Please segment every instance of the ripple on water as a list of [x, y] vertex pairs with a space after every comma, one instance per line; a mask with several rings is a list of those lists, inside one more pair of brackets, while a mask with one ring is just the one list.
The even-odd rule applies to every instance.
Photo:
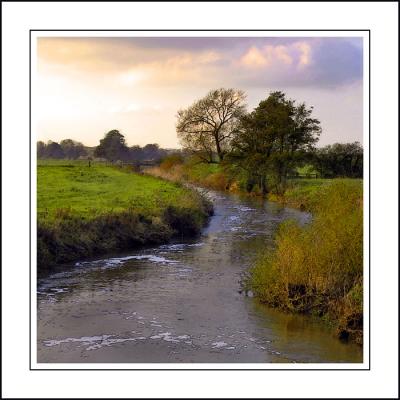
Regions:
[[218, 348], [222, 348], [227, 346], [229, 345], [225, 342], [221, 341], [217, 342], [213, 342], [212, 344], [212, 348], [214, 349]]
[[242, 212], [255, 211], [255, 210], [256, 209], [245, 206], [240, 205], [238, 206], [234, 206], [233, 208], [238, 210]]
[[188, 248], [191, 248], [200, 247], [204, 245], [205, 244], [201, 242], [199, 243], [186, 243], [172, 244], [162, 245], [158, 247], [160, 250], [169, 251], [177, 251], [181, 252]]
[[177, 261], [168, 259], [167, 258], [151, 254], [147, 255], [135, 255], [122, 257], [118, 257], [93, 261], [78, 262], [74, 264], [76, 266], [95, 265], [99, 265], [103, 267], [107, 267], [118, 266], [123, 264], [127, 261], [132, 260], [148, 260], [148, 261], [160, 264], [174, 264], [178, 263]]

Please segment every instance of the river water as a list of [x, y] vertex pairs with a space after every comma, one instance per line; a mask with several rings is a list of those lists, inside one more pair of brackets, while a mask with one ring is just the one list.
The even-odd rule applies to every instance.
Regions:
[[254, 259], [257, 250], [271, 242], [280, 222], [289, 218], [305, 223], [311, 219], [309, 214], [283, 207], [279, 204], [225, 194], [208, 192], [214, 204], [215, 214], [200, 236], [193, 240], [178, 240], [173, 243], [109, 256], [90, 261], [84, 261], [64, 266], [50, 275], [38, 281], [37, 359], [39, 363], [298, 363], [317, 363], [362, 362], [362, 350], [358, 345], [342, 343], [320, 322], [308, 317], [286, 314], [259, 304], [251, 295], [241, 292], [241, 280]]

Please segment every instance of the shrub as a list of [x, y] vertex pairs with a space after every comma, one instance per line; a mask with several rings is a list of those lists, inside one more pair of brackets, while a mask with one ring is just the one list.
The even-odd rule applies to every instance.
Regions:
[[184, 159], [182, 155], [178, 154], [173, 154], [164, 158], [160, 165], [160, 168], [165, 171], [171, 170], [174, 166], [183, 164], [184, 163]]
[[315, 195], [318, 199], [313, 205], [314, 217], [311, 223], [303, 227], [293, 221], [287, 221], [280, 226], [276, 239], [275, 249], [267, 249], [260, 256], [251, 273], [250, 283], [254, 291], [261, 301], [291, 311], [314, 314], [321, 316], [326, 315], [335, 321], [339, 330], [348, 332], [340, 336], [350, 336], [349, 326], [355, 331], [350, 334], [359, 338], [362, 330], [362, 287], [361, 283], [363, 272], [363, 232], [362, 187], [359, 181], [337, 180], [319, 190]]

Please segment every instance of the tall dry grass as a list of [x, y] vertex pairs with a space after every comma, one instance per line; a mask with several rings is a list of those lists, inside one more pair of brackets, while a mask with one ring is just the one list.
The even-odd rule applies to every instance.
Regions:
[[338, 334], [342, 338], [349, 338], [361, 343], [363, 318], [362, 314], [363, 250], [363, 218], [362, 185], [360, 181], [344, 180], [335, 180], [314, 194], [313, 205], [313, 219], [311, 223], [303, 227], [293, 221], [287, 221], [281, 225], [276, 238], [276, 245], [274, 249], [266, 249], [260, 256], [251, 272], [250, 284], [261, 301], [289, 311], [320, 315], [335, 324]]

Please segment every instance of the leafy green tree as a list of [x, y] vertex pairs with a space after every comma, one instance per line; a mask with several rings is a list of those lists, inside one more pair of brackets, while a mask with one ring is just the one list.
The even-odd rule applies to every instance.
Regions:
[[100, 144], [96, 148], [94, 153], [95, 157], [101, 157], [111, 161], [119, 161], [117, 160], [125, 161], [129, 159], [129, 150], [126, 144], [124, 136], [117, 130], [112, 130], [105, 134], [104, 138], [100, 140]]
[[59, 143], [51, 141], [49, 141], [46, 146], [45, 149], [44, 154], [44, 158], [57, 159], [63, 159], [65, 156], [64, 152], [62, 148]]
[[263, 194], [270, 191], [272, 185], [277, 193], [283, 193], [286, 188], [286, 178], [288, 173], [303, 157], [305, 153], [311, 150], [318, 139], [321, 130], [319, 121], [311, 117], [312, 107], [308, 108], [304, 103], [296, 105], [294, 100], [287, 99], [284, 93], [279, 91], [271, 93], [267, 99], [260, 102], [254, 111], [241, 118], [241, 124], [231, 142], [232, 149], [229, 155], [229, 160], [233, 167], [246, 171], [249, 183], [257, 182]]
[[38, 141], [37, 144], [37, 158], [40, 159], [45, 157], [46, 145], [43, 141]]
[[147, 160], [152, 160], [157, 161], [164, 157], [165, 155], [165, 150], [161, 149], [159, 145], [155, 143], [153, 144], [148, 144], [144, 146], [142, 150], [143, 152], [144, 158]]
[[144, 160], [142, 148], [138, 145], [134, 145], [129, 148], [130, 159], [135, 162], [138, 162]]
[[363, 174], [363, 148], [359, 142], [352, 143], [337, 143], [320, 148], [315, 151], [313, 161], [314, 166], [323, 177], [331, 178], [334, 177], [343, 177], [362, 178]]
[[[245, 93], [239, 90], [222, 88], [210, 91], [205, 97], [197, 101], [186, 109], [179, 110], [177, 116], [178, 121], [176, 127], [179, 139], [184, 148], [192, 153], [197, 155], [200, 159], [209, 163], [214, 162], [222, 161], [228, 150], [230, 141], [235, 131], [240, 118], [245, 114]], [[215, 158], [215, 153], [217, 156], [217, 161]]]
[[86, 156], [87, 152], [82, 143], [74, 141], [75, 140], [69, 139], [65, 139], [60, 142], [60, 145], [63, 150], [65, 157], [69, 159], [76, 159], [80, 157], [81, 156]]

